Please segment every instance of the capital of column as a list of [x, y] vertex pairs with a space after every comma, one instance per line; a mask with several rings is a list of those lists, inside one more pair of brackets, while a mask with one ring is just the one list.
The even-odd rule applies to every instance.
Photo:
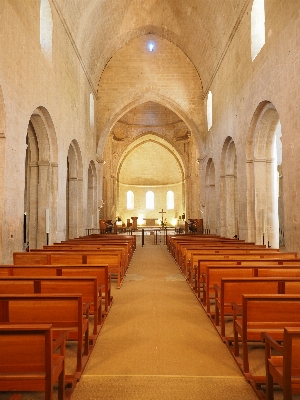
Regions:
[[199, 166], [199, 170], [203, 170], [207, 159], [207, 156], [205, 155], [201, 158], [197, 158], [196, 161], [197, 162]]
[[50, 162], [48, 161], [43, 160], [39, 160], [37, 164], [38, 164], [39, 168], [40, 166], [44, 166], [49, 167], [50, 166]]

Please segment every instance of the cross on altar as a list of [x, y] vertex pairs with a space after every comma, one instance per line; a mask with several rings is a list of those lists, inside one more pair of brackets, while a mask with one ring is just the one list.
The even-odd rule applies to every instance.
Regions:
[[162, 222], [164, 218], [163, 219], [163, 215], [166, 213], [162, 208], [162, 211], [158, 213], [161, 213], [162, 215]]

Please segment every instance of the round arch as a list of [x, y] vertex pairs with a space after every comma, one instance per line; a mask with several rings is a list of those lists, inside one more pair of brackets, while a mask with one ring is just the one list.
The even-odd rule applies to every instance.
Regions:
[[66, 239], [73, 238], [83, 234], [83, 164], [79, 143], [74, 139], [70, 144], [67, 157], [67, 171], [66, 194]]
[[57, 229], [57, 194], [58, 186], [57, 155], [58, 151], [55, 131], [52, 119], [47, 109], [41, 106], [35, 109], [31, 115], [28, 124], [26, 141], [27, 145], [25, 164], [25, 181], [24, 204], [24, 243], [28, 242], [31, 248], [40, 248], [51, 240], [55, 240], [55, 233]]
[[[259, 104], [253, 116], [250, 126], [247, 143], [247, 183], [248, 199], [247, 210], [249, 225], [249, 238], [257, 243], [263, 243], [278, 249], [280, 240], [279, 233], [284, 231], [283, 221], [284, 221], [282, 196], [280, 196], [282, 181], [279, 176], [282, 176], [281, 169], [282, 158], [281, 141], [281, 126], [278, 112], [274, 105], [268, 101], [264, 101]], [[281, 236], [282, 242], [284, 237], [284, 232]]]
[[222, 149], [220, 169], [220, 234], [223, 236], [232, 237], [236, 235], [239, 237], [238, 226], [238, 197], [237, 174], [237, 157], [235, 144], [232, 137], [227, 137], [225, 141]]
[[193, 136], [196, 144], [199, 158], [204, 143], [203, 136], [199, 130], [195, 123], [177, 104], [161, 95], [157, 93], [153, 93], [149, 91], [148, 93], [144, 93], [141, 95], [137, 93], [133, 94], [135, 98], [131, 99], [118, 110], [116, 110], [112, 118], [109, 120], [101, 133], [98, 143], [97, 148], [97, 155], [99, 160], [103, 160], [103, 153], [108, 136], [116, 122], [126, 113], [132, 109], [143, 103], [150, 101], [156, 102], [168, 108], [177, 114], [185, 123], [187, 125]]
[[[148, 220], [156, 220], [159, 216], [158, 211], [162, 209], [167, 210], [167, 192], [171, 190], [174, 194], [175, 202], [174, 208], [168, 209], [165, 215], [169, 223], [171, 222], [185, 211], [184, 207], [185, 203], [185, 168], [180, 156], [171, 144], [159, 135], [149, 132], [139, 136], [135, 141], [131, 143], [123, 153], [116, 170], [116, 213], [122, 216], [124, 220], [131, 218], [133, 210], [127, 210], [126, 201], [128, 191], [130, 190], [134, 192], [135, 205], [134, 210], [138, 217]], [[148, 190], [152, 190], [155, 195], [155, 206], [153, 210], [147, 210], [145, 207], [145, 195]], [[146, 161], [144, 154], [148, 154]]]

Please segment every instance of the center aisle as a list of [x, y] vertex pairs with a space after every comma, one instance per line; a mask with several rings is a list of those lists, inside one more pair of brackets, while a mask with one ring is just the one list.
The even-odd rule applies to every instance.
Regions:
[[112, 307], [102, 329], [85, 370], [72, 395], [72, 400], [120, 400], [162, 400], [197, 399], [240, 400], [257, 399], [255, 394], [240, 372], [235, 362], [213, 327], [210, 321], [184, 279], [165, 245], [137, 247], [121, 289], [113, 289], [114, 298]]

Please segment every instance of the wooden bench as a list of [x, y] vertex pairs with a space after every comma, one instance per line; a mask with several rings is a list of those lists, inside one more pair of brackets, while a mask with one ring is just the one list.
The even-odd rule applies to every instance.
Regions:
[[100, 252], [102, 254], [111, 254], [117, 252], [121, 252], [121, 263], [123, 267], [123, 275], [125, 275], [129, 264], [129, 255], [127, 247], [121, 246], [103, 245], [85, 244], [80, 243], [76, 244], [64, 244], [44, 246], [43, 249], [34, 249], [30, 252], [38, 252], [45, 251], [54, 252], [58, 251], [69, 252], [83, 252], [96, 253]]
[[77, 361], [74, 374], [65, 377], [68, 382], [73, 382], [75, 379], [79, 379], [89, 355], [89, 335], [88, 308], [84, 309], [87, 316], [83, 317], [83, 305], [82, 296], [73, 294], [71, 295], [56, 295], [28, 294], [24, 295], [20, 294], [0, 294], [0, 323], [19, 324], [34, 324], [38, 323], [45, 324], [52, 324], [52, 335], [55, 340], [63, 330], [68, 332], [67, 336], [68, 340], [77, 341]]
[[220, 327], [220, 333], [223, 340], [227, 338], [227, 340], [234, 340], [232, 338], [226, 337], [225, 322], [225, 315], [231, 317], [233, 316], [232, 303], [235, 303], [241, 306], [242, 300], [242, 294], [295, 294], [300, 293], [300, 277], [296, 278], [292, 277], [279, 277], [263, 278], [251, 277], [249, 278], [222, 278], [220, 284], [221, 285], [215, 285], [215, 325]]
[[[58, 381], [58, 400], [63, 400], [65, 391], [65, 333], [62, 333], [53, 343], [53, 333], [51, 324], [16, 324], [4, 325], [0, 324], [0, 391], [41, 391], [45, 392], [45, 400], [52, 400], [53, 396], [53, 386]], [[53, 352], [58, 349], [60, 350], [58, 354]]]
[[[273, 385], [276, 382], [283, 390], [283, 398], [286, 400], [291, 400], [293, 395], [300, 394], [300, 368], [299, 364], [300, 356], [300, 328], [290, 327], [284, 328], [283, 341], [283, 345], [279, 345], [273, 337], [267, 333], [263, 332], [262, 335], [262, 340], [265, 344], [265, 350], [266, 354], [265, 358], [266, 368], [266, 385], [267, 391], [266, 396], [267, 400], [274, 400]], [[272, 355], [272, 349], [274, 349], [280, 355]]]
[[110, 275], [108, 272], [108, 266], [90, 265], [87, 265], [33, 265], [34, 266], [26, 265], [0, 265], [0, 276], [17, 276], [32, 277], [55, 276], [78, 277], [97, 277], [98, 286], [102, 285], [102, 294], [105, 304], [105, 309], [104, 314], [107, 314], [111, 305], [112, 300], [111, 289], [111, 282]]
[[270, 295], [255, 295], [247, 294], [242, 296], [242, 306], [232, 303], [233, 309], [234, 352], [234, 354], [239, 364], [239, 341], [241, 341], [242, 349], [242, 368], [246, 377], [249, 371], [248, 342], [261, 341], [261, 332], [266, 332], [272, 335], [275, 340], [283, 340], [283, 329], [286, 327], [300, 327], [299, 315], [300, 311], [300, 295], [288, 295], [284, 294]]
[[[228, 247], [223, 246], [219, 246], [215, 248], [208, 247], [200, 249], [187, 249], [184, 255], [182, 263], [182, 269], [185, 274], [190, 281], [190, 276], [197, 265], [199, 259], [203, 258], [202, 256], [206, 254], [209, 255], [217, 254], [240, 255], [253, 254], [257, 255], [274, 254], [274, 259], [279, 252], [279, 250], [274, 249], [258, 248], [255, 246], [238, 246], [240, 247], [232, 246]], [[263, 256], [256, 258], [265, 258]]]
[[32, 294], [36, 293], [43, 294], [76, 294], [80, 293], [82, 295], [83, 303], [91, 305], [89, 313], [94, 315], [93, 320], [93, 337], [91, 337], [91, 341], [95, 340], [100, 330], [102, 323], [102, 285], [98, 285], [97, 277], [65, 277], [61, 276], [57, 277], [15, 277], [0, 277], [0, 294]]
[[[280, 272], [283, 268], [281, 265], [277, 270], [275, 265], [268, 265], [264, 266], [251, 264], [253, 265], [246, 265], [230, 266], [207, 265], [206, 273], [203, 277], [203, 305], [206, 306], [207, 313], [210, 313], [210, 300], [212, 296], [214, 297], [215, 284], [219, 286], [222, 278], [247, 277], [254, 277], [258, 276], [261, 267], [265, 270], [276, 271]], [[293, 276], [295, 277], [300, 275], [300, 262], [299, 265], [293, 268], [291, 274], [286, 276]]]
[[107, 265], [109, 274], [117, 276], [117, 288], [120, 288], [124, 277], [121, 261], [121, 257], [119, 253], [104, 254], [87, 252], [59, 252], [61, 251], [51, 252], [42, 251], [40, 252], [28, 252], [30, 253], [17, 252], [13, 253], [14, 265], [84, 265], [88, 264], [99, 265]]
[[[116, 240], [102, 239], [100, 240], [88, 238], [89, 239], [83, 239], [77, 240], [79, 239], [74, 239], [58, 243], [53, 243], [52, 247], [53, 246], [95, 246], [107, 248], [110, 247], [115, 247], [124, 249], [125, 251], [128, 255], [128, 262], [130, 262], [135, 251], [134, 244], [132, 241], [126, 240]], [[49, 246], [43, 246], [43, 248], [47, 248]]]
[[[179, 235], [176, 237], [172, 236], [168, 238], [168, 243], [167, 241], [168, 248], [172, 255], [175, 259], [177, 261], [180, 254], [181, 248], [185, 246], [190, 244], [197, 245], [201, 244], [203, 245], [207, 244], [212, 245], [224, 245], [222, 244], [228, 245], [235, 244], [239, 245], [247, 243], [244, 240], [233, 239], [211, 235], [205, 235], [192, 237], [191, 235]], [[250, 244], [254, 245], [254, 243], [248, 243], [246, 244]]]
[[[108, 241], [112, 242], [116, 241], [117, 242], [121, 240], [124, 241], [131, 243], [134, 252], [136, 248], [136, 236], [134, 235], [122, 235], [122, 236], [114, 234], [106, 235], [108, 234], [89, 234], [91, 235], [81, 236], [77, 238], [67, 240], [69, 241], [72, 240], [72, 241], [83, 240], [96, 240], [100, 242], [101, 241]], [[62, 243], [64, 242], [63, 240]]]
[[196, 283], [193, 289], [196, 293], [199, 299], [201, 298], [201, 291], [203, 287], [203, 283], [205, 275], [206, 275], [208, 266], [238, 265], [239, 266], [264, 266], [268, 267], [270, 265], [289, 266], [300, 267], [300, 259], [296, 258], [289, 259], [281, 258], [272, 259], [266, 258], [267, 259], [253, 258], [252, 255], [245, 258], [244, 256], [237, 256], [233, 259], [227, 259], [218, 257], [217, 260], [212, 258], [200, 260], [198, 262], [197, 272], [197, 276], [195, 280]]

